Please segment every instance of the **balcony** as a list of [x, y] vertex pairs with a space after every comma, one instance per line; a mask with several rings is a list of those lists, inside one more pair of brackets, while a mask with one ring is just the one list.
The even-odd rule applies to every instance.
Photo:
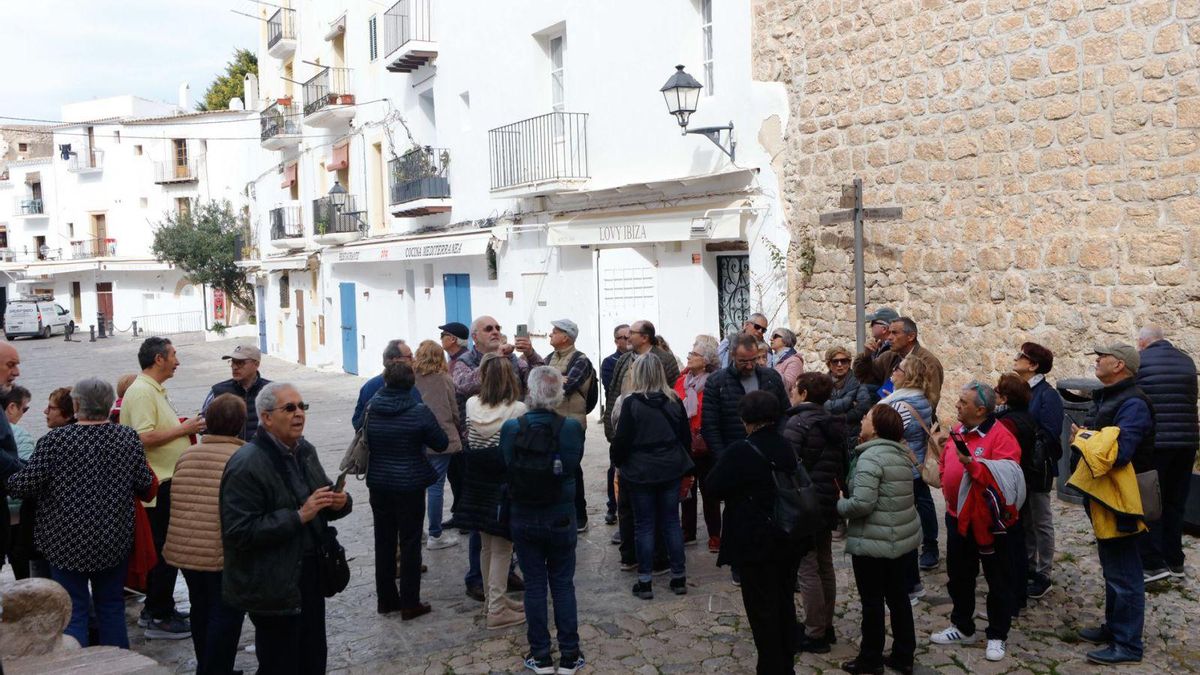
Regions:
[[496, 128], [488, 131], [491, 184], [491, 191], [509, 196], [536, 196], [577, 189], [589, 179], [587, 148], [587, 113], [554, 112]]
[[355, 116], [355, 96], [349, 92], [350, 69], [325, 67], [315, 76], [304, 84], [304, 124], [320, 128], [330, 128], [343, 125]]
[[447, 172], [450, 160], [448, 150], [438, 148], [422, 147], [416, 148], [389, 162], [391, 211], [393, 215], [402, 217], [421, 216], [447, 212], [451, 210], [450, 187]]
[[286, 250], [304, 247], [304, 235], [300, 204], [296, 201], [271, 209], [269, 213], [270, 231], [270, 243], [274, 248]]
[[430, 0], [400, 0], [384, 13], [384, 49], [386, 69], [392, 72], [409, 73], [426, 64], [437, 56], [437, 45], [432, 36]]
[[103, 170], [103, 165], [104, 151], [96, 149], [90, 149], [85, 148], [76, 153], [71, 153], [68, 165], [68, 171], [73, 173], [86, 174], [99, 172]]
[[299, 145], [302, 140], [301, 123], [301, 107], [288, 96], [277, 100], [260, 113], [261, 141], [261, 147], [270, 150], [281, 150]]
[[313, 200], [313, 238], [316, 243], [323, 245], [340, 245], [363, 238], [366, 225], [358, 218], [362, 213], [356, 210], [354, 196], [346, 194], [344, 205], [339, 209], [335, 207], [330, 197], [324, 197]]
[[45, 210], [45, 206], [43, 200], [38, 198], [20, 200], [14, 216], [25, 218], [37, 218], [46, 217]]
[[176, 161], [155, 163], [155, 184], [180, 184], [198, 182], [197, 160], [190, 160], [182, 164]]
[[83, 259], [111, 257], [116, 256], [116, 239], [112, 238], [94, 239], [71, 241], [71, 259]]
[[267, 24], [268, 32], [267, 46], [269, 55], [278, 59], [286, 59], [294, 54], [297, 43], [295, 29], [295, 9], [281, 8], [272, 15]]

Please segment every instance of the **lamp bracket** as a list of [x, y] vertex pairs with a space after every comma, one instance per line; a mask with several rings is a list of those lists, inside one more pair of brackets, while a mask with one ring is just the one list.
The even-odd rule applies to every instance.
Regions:
[[[707, 138], [723, 152], [729, 157], [731, 161], [735, 161], [736, 142], [733, 137], [733, 132], [734, 126], [732, 120], [728, 125], [723, 126], [700, 127], [692, 129], [684, 128], [684, 134], [697, 134], [702, 135]], [[722, 132], [726, 132], [726, 142], [728, 146], [722, 142], [721, 138]]]

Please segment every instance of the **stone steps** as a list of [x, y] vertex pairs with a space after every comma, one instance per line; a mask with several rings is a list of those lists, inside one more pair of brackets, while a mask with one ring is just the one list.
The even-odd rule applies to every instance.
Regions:
[[66, 673], [77, 673], [91, 675], [146, 675], [171, 673], [170, 669], [160, 666], [152, 659], [134, 652], [109, 646], [99, 646], [83, 649], [65, 650], [37, 656], [30, 656], [6, 660], [3, 665], [6, 675]]

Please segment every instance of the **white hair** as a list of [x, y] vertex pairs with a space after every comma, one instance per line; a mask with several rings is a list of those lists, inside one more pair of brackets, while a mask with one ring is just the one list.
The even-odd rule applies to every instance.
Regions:
[[115, 397], [115, 393], [111, 384], [98, 378], [86, 378], [75, 384], [71, 391], [71, 397], [74, 401], [76, 417], [81, 420], [92, 421], [99, 421], [108, 419]]
[[564, 398], [563, 388], [564, 382], [562, 374], [555, 368], [548, 366], [538, 366], [531, 370], [528, 377], [528, 399], [530, 409], [554, 410], [561, 404]]
[[1151, 324], [1145, 326], [1140, 329], [1138, 337], [1139, 341], [1148, 344], [1164, 339], [1165, 335], [1161, 327], [1157, 325]]
[[274, 409], [277, 407], [278, 396], [280, 391], [287, 389], [298, 391], [296, 387], [292, 384], [287, 382], [272, 382], [263, 387], [255, 399], [255, 404], [256, 414], [261, 415]]

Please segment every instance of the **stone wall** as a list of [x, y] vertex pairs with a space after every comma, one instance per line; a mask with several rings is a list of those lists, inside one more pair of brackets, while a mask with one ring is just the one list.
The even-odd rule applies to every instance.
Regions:
[[[920, 322], [923, 342], [939, 354], [947, 370], [947, 387], [960, 385], [971, 376], [993, 378], [1010, 364], [1016, 345], [1027, 338], [1046, 344], [1060, 356], [1052, 378], [1091, 374], [1088, 347], [1096, 342], [1134, 341], [1140, 323], [1159, 321], [1176, 344], [1200, 357], [1200, 289], [1195, 265], [1200, 259], [1200, 69], [1200, 0], [1153, 1], [1089, 0], [756, 0], [754, 79], [785, 83], [792, 113], [775, 164], [797, 252], [789, 274], [793, 322], [811, 357], [834, 342], [851, 344], [854, 333], [852, 230], [850, 224], [818, 227], [817, 213], [836, 208], [841, 185], [861, 176], [867, 205], [903, 206], [903, 221], [867, 223], [867, 306], [890, 305]], [[809, 271], [801, 262], [806, 249], [815, 259]]]

